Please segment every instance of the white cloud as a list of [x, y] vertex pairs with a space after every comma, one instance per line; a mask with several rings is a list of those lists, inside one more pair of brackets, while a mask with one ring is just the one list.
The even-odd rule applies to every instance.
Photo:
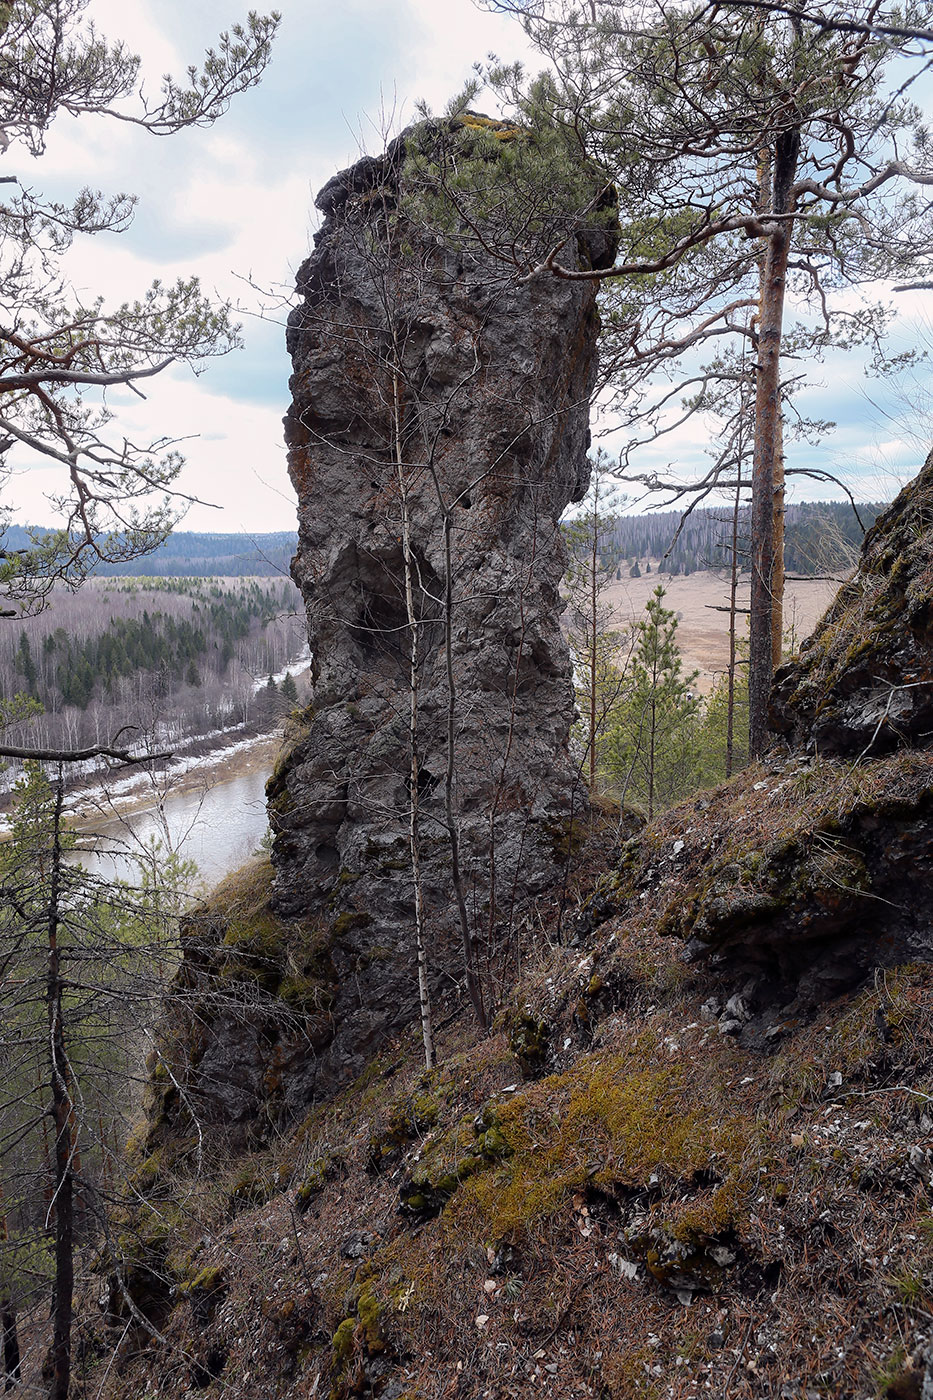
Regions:
[[[394, 129], [411, 119], [421, 96], [439, 108], [492, 46], [517, 54], [525, 42], [518, 25], [481, 12], [468, 0], [397, 0], [347, 0], [339, 7], [327, 0], [289, 0], [272, 64], [259, 87], [239, 99], [216, 127], [161, 140], [122, 122], [59, 117], [50, 133], [47, 156], [35, 163], [14, 149], [5, 160], [36, 187], [62, 199], [82, 185], [139, 194], [137, 219], [127, 235], [78, 239], [67, 259], [67, 270], [84, 295], [100, 290], [111, 303], [138, 296], [155, 279], [197, 274], [208, 290], [254, 307], [260, 303], [244, 279], [265, 287], [291, 286], [317, 222], [312, 197], [336, 169], [356, 158], [360, 145], [381, 146], [380, 108], [396, 105]], [[147, 384], [145, 403], [126, 395], [119, 424], [132, 438], [197, 435], [185, 448], [189, 461], [181, 483], [188, 492], [221, 503], [221, 511], [192, 507], [185, 527], [219, 530], [293, 528], [294, 504], [285, 473], [280, 421], [288, 400], [283, 331], [246, 319], [247, 350], [209, 367], [200, 380], [176, 372]], [[101, 33], [142, 55], [145, 92], [154, 99], [165, 71], [180, 77], [235, 16], [227, 0], [199, 0], [197, 7], [180, 0], [91, 0], [88, 12]], [[8, 494], [36, 524], [51, 519], [45, 499], [60, 483], [60, 468], [38, 463], [23, 472], [21, 460]]]

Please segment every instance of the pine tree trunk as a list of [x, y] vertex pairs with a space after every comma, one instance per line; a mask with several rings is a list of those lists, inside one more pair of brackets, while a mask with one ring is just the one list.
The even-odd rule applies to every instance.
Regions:
[[70, 1090], [70, 1072], [64, 1038], [63, 991], [59, 948], [61, 851], [60, 828], [63, 799], [63, 779], [59, 770], [55, 806], [47, 924], [48, 946], [47, 987], [52, 1115], [54, 1126], [54, 1168], [55, 1270], [53, 1304], [53, 1333], [51, 1353], [52, 1380], [48, 1400], [69, 1400], [74, 1277], [74, 1155], [76, 1147], [73, 1108]]
[[[729, 621], [729, 658], [727, 676], [727, 719], [725, 773], [726, 778], [732, 777], [734, 757], [735, 703], [737, 652], [737, 608], [739, 573], [739, 516], [741, 507], [742, 431], [740, 424], [736, 488], [732, 518]], [[740, 413], [744, 414], [744, 402], [740, 401]]]
[[773, 530], [772, 615], [772, 668], [776, 669], [781, 664], [783, 643], [783, 606], [785, 583], [784, 551], [785, 503], [785, 485], [783, 439], [783, 416], [778, 417], [778, 442], [775, 460], [773, 492]]
[[[770, 233], [762, 280], [752, 488], [752, 552], [750, 620], [749, 729], [750, 758], [759, 758], [765, 750], [767, 735], [767, 713], [772, 671], [772, 620], [777, 579], [775, 574], [774, 493], [781, 450], [780, 360], [788, 258], [792, 239], [792, 219], [782, 217]], [[792, 213], [792, 190], [800, 147], [799, 131], [783, 131], [775, 141], [773, 159], [773, 191], [770, 217]]]

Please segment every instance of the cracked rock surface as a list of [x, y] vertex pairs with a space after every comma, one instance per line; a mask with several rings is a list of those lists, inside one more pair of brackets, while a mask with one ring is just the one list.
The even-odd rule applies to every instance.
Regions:
[[[587, 486], [588, 408], [596, 361], [595, 284], [545, 278], [510, 286], [490, 260], [422, 234], [399, 210], [405, 136], [378, 159], [366, 158], [332, 179], [317, 198], [325, 221], [297, 278], [301, 301], [289, 319], [293, 401], [286, 420], [290, 475], [298, 495], [299, 545], [292, 572], [304, 595], [313, 660], [313, 701], [268, 787], [278, 910], [287, 916], [317, 911], [330, 928], [338, 982], [335, 1041], [316, 1066], [316, 1092], [353, 1075], [386, 1033], [415, 1016], [414, 901], [409, 845], [412, 686], [416, 689], [419, 829], [431, 971], [438, 986], [462, 979], [446, 794], [462, 844], [463, 883], [472, 935], [481, 942], [502, 937], [520, 900], [556, 879], [587, 803], [567, 747], [573, 707], [569, 653], [559, 625], [565, 555], [558, 522], [568, 502], [582, 498]], [[412, 593], [406, 594], [406, 537]], [[454, 747], [448, 782], [448, 734]]]

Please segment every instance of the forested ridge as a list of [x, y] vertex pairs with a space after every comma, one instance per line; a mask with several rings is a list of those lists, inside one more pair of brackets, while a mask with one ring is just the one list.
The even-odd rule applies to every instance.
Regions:
[[[676, 510], [636, 514], [618, 514], [602, 528], [600, 538], [601, 557], [606, 567], [618, 567], [623, 575], [636, 562], [642, 571], [649, 562], [666, 574], [687, 574], [704, 569], [729, 569], [732, 513], [728, 507], [698, 508], [686, 516]], [[864, 533], [884, 508], [884, 503], [859, 503], [856, 510], [847, 502], [813, 502], [787, 505], [784, 556], [787, 573], [819, 577], [848, 571], [852, 567]], [[751, 517], [746, 507], [739, 514], [740, 551], [747, 552]]]
[[[177, 531], [173, 533], [159, 546], [143, 556], [115, 562], [98, 561], [91, 572], [99, 576], [223, 576], [232, 577], [259, 576], [272, 577], [286, 575], [298, 540], [294, 531], [285, 531], [257, 534]], [[10, 550], [29, 548], [34, 536], [45, 534], [44, 529], [10, 525], [3, 534], [3, 546]]]
[[[93, 571], [99, 577], [273, 577], [286, 575], [297, 544], [297, 533], [290, 531], [250, 534], [177, 531], [148, 555], [122, 563], [99, 563]], [[617, 563], [663, 559], [666, 572], [681, 573], [726, 566], [732, 510], [725, 506], [695, 509], [685, 520], [677, 510], [618, 515], [607, 536], [606, 547]], [[859, 503], [855, 510], [849, 502], [817, 501], [786, 506], [785, 562], [789, 571], [809, 574], [831, 572], [851, 562], [851, 550], [859, 549], [863, 525], [867, 530], [883, 507], [883, 503]], [[26, 548], [33, 532], [25, 527], [10, 525], [3, 536], [4, 546], [11, 550]], [[747, 535], [748, 512], [743, 510], [741, 520]]]
[[13, 631], [0, 633], [0, 691], [4, 700], [26, 693], [42, 710], [28, 723], [37, 743], [84, 746], [127, 726], [164, 744], [239, 724], [265, 725], [275, 720], [283, 707], [274, 702], [267, 680], [298, 659], [304, 647], [304, 626], [295, 588], [290, 582], [220, 581], [203, 578], [94, 580], [78, 594], [56, 593], [50, 608]]

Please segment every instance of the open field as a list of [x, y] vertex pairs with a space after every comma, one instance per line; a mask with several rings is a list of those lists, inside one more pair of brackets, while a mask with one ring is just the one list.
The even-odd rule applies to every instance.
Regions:
[[[706, 693], [728, 663], [728, 613], [715, 610], [728, 605], [728, 583], [725, 577], [704, 571], [672, 577], [657, 574], [653, 569], [651, 574], [613, 583], [607, 593], [607, 602], [613, 609], [614, 623], [621, 630], [641, 617], [648, 599], [660, 581], [666, 589], [665, 605], [676, 612], [679, 620], [678, 638], [687, 671], [699, 670], [698, 689]], [[792, 633], [794, 648], [811, 632], [838, 589], [838, 580], [821, 579], [788, 583], [785, 598], [785, 633]], [[748, 607], [749, 584], [747, 576], [740, 585], [740, 607]], [[740, 618], [740, 636], [745, 632], [745, 618]]]

